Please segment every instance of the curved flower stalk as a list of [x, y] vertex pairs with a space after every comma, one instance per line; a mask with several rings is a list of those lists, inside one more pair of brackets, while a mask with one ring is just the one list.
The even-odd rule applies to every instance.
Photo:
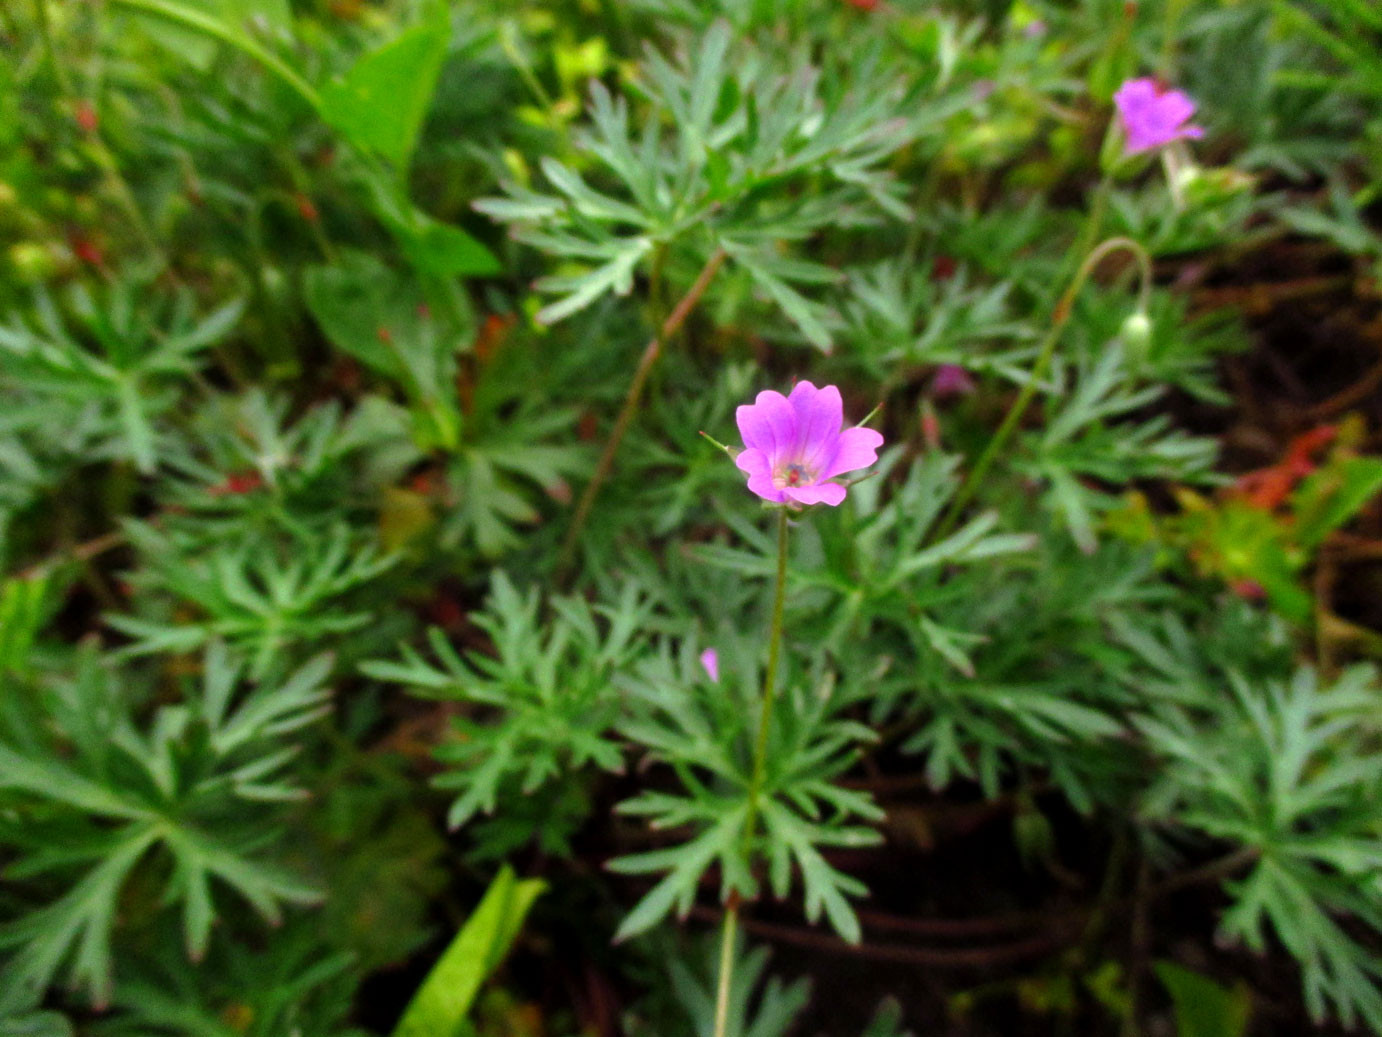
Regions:
[[1053, 308], [1051, 325], [1039, 348], [1031, 377], [1022, 388], [997, 429], [986, 445], [948, 506], [933, 535], [940, 541], [953, 530], [964, 508], [973, 497], [987, 472], [1016, 428], [1049, 369], [1062, 333], [1071, 316], [1076, 297], [1095, 268], [1111, 253], [1122, 250], [1128, 252], [1137, 264], [1140, 276], [1137, 307], [1133, 315], [1147, 319], [1153, 275], [1150, 257], [1142, 246], [1131, 238], [1121, 236], [1105, 240], [1087, 254]]
[[736, 420], [746, 448], [735, 457], [736, 465], [749, 476], [748, 489], [768, 502], [792, 505], [839, 504], [846, 498], [847, 486], [830, 480], [875, 463], [884, 438], [874, 430], [862, 427], [843, 429], [843, 402], [837, 386], [815, 387], [810, 381], [801, 381], [785, 396], [769, 389], [758, 394], [754, 404], [737, 407]]

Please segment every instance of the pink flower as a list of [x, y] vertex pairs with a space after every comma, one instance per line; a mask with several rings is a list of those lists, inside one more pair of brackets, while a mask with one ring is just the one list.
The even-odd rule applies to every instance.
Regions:
[[1202, 128], [1187, 123], [1196, 110], [1195, 104], [1183, 92], [1166, 87], [1151, 77], [1125, 81], [1113, 97], [1126, 139], [1126, 152], [1130, 155], [1154, 149], [1179, 139], [1197, 139], [1203, 136]]
[[884, 437], [872, 429], [857, 427], [843, 430], [843, 402], [837, 386], [827, 386], [818, 390], [811, 382], [801, 381], [787, 397], [773, 390], [759, 392], [754, 404], [737, 407], [736, 418], [746, 449], [737, 455], [736, 465], [749, 476], [748, 488], [763, 499], [776, 503], [839, 505], [846, 497], [846, 486], [829, 481], [839, 475], [874, 464]]
[[708, 648], [699, 655], [699, 661], [712, 681], [718, 684], [719, 678], [718, 653], [714, 648]]

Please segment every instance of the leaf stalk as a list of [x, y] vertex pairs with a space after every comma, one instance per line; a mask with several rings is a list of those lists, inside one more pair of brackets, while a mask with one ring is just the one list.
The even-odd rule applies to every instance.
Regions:
[[638, 409], [649, 375], [661, 355], [664, 344], [679, 330], [696, 306], [727, 257], [724, 248], [716, 248], [691, 286], [664, 321], [656, 334], [645, 347], [614, 425], [591, 479], [583, 491], [562, 545], [557, 568], [558, 574], [567, 573], [573, 560], [576, 545], [598, 493], [611, 472], [616, 453]]

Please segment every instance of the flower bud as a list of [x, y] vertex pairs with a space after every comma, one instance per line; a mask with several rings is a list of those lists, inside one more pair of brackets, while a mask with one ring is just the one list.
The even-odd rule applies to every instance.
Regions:
[[1146, 359], [1151, 342], [1153, 327], [1151, 320], [1144, 310], [1138, 309], [1127, 317], [1120, 328], [1119, 337], [1124, 346], [1126, 355], [1131, 362], [1140, 363]]

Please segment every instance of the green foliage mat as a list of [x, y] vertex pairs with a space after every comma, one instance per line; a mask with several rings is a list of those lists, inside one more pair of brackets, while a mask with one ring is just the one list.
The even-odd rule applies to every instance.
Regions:
[[0, 5], [0, 957], [0, 1036], [509, 1037], [959, 1033], [1236, 1036], [1382, 1029], [1382, 683], [1380, 279], [1382, 275], [1382, 15], [1368, 0], [763, 0], [483, 3], [478, 0], [26, 0]]

